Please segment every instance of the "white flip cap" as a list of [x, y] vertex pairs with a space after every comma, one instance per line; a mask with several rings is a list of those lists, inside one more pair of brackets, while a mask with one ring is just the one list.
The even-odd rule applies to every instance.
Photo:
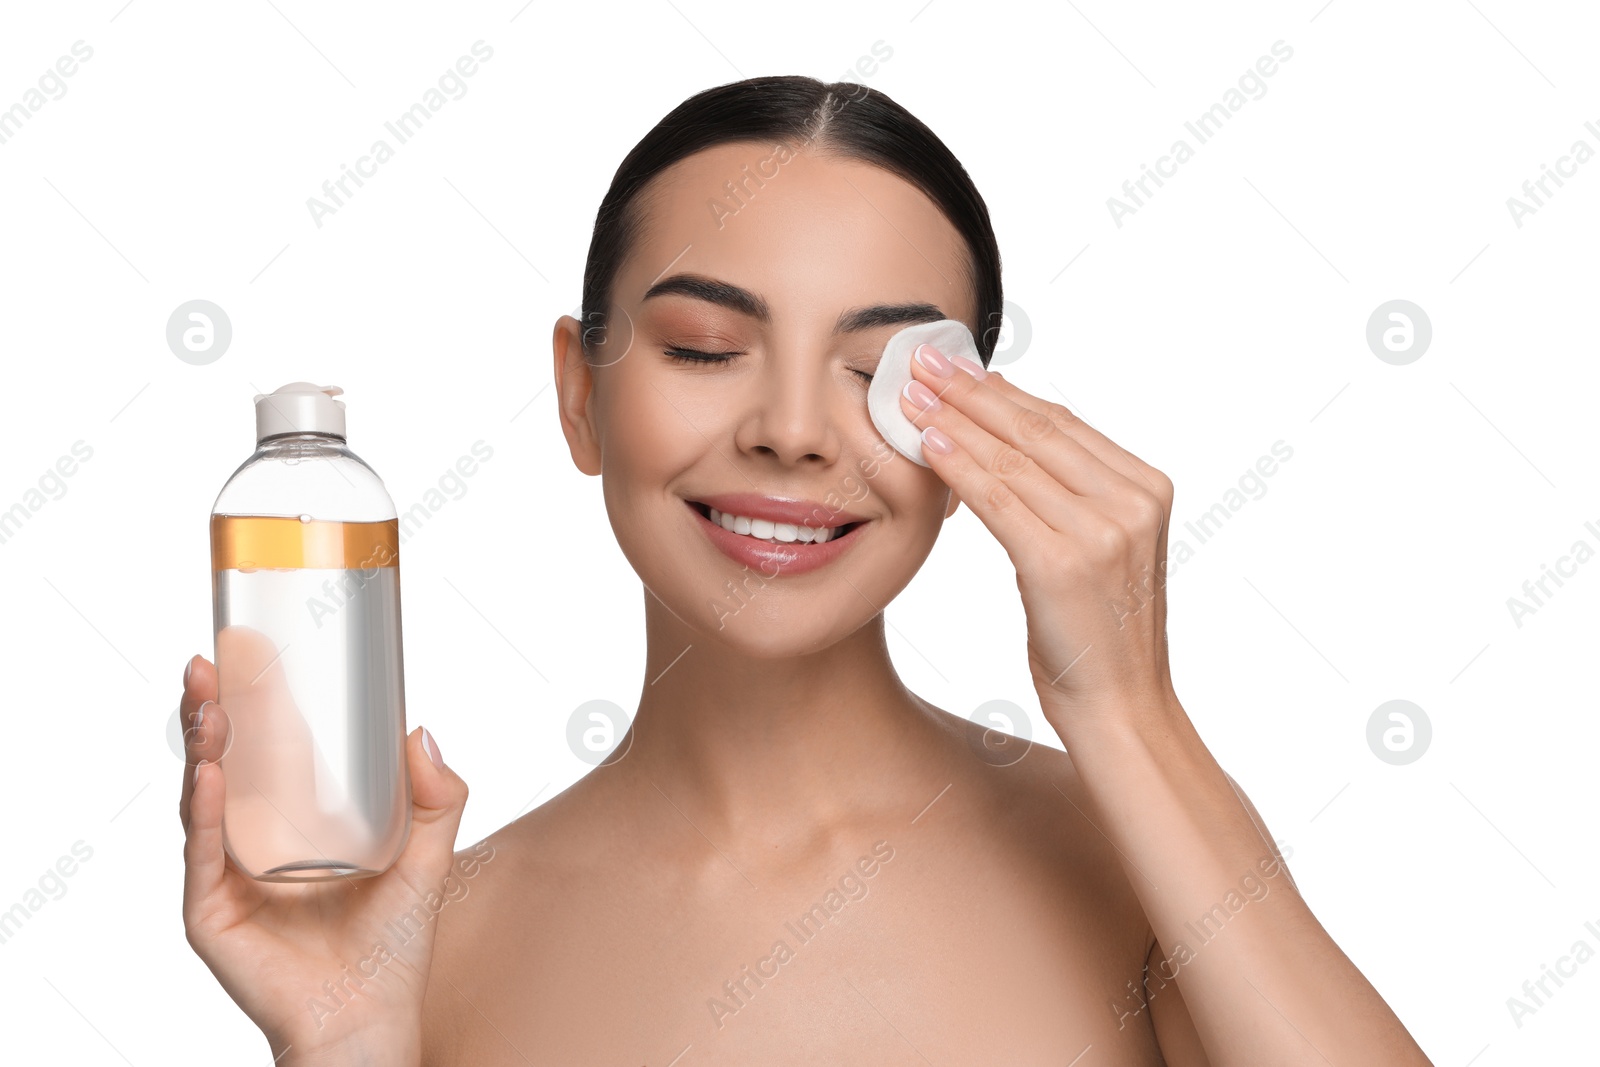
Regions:
[[901, 410], [902, 390], [912, 378], [911, 361], [914, 350], [923, 343], [930, 344], [946, 357], [961, 355], [982, 366], [982, 361], [970, 331], [965, 324], [957, 320], [946, 319], [928, 323], [914, 324], [899, 331], [888, 340], [867, 392], [869, 414], [874, 425], [887, 442], [899, 452], [920, 465], [930, 466], [923, 457], [920, 429]]
[[318, 386], [308, 382], [295, 382], [284, 385], [270, 394], [259, 394], [254, 398], [258, 442], [278, 434], [314, 432], [346, 437], [345, 404], [333, 398], [344, 391], [338, 386]]

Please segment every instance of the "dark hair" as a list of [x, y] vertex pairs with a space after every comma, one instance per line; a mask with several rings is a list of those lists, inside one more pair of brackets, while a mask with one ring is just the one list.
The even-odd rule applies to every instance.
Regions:
[[931, 198], [966, 241], [970, 255], [966, 277], [975, 290], [979, 333], [973, 338], [987, 367], [1000, 332], [1003, 308], [1000, 255], [986, 206], [963, 165], [928, 127], [885, 94], [852, 81], [827, 83], [805, 76], [761, 76], [715, 87], [690, 96], [659, 121], [623, 159], [599, 208], [585, 270], [582, 301], [583, 349], [590, 356], [596, 343], [603, 343], [615, 276], [640, 233], [644, 214], [637, 202], [638, 195], [659, 172], [698, 151], [728, 142], [769, 141], [797, 145], [813, 143], [837, 155], [871, 163], [899, 176]]

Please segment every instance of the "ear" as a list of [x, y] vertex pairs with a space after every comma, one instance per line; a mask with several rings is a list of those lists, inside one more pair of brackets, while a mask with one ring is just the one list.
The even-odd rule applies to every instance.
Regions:
[[601, 453], [597, 434], [590, 410], [593, 384], [593, 370], [584, 356], [581, 344], [581, 323], [574, 316], [564, 315], [556, 321], [553, 332], [553, 368], [560, 422], [574, 463], [582, 473], [593, 476], [601, 473]]

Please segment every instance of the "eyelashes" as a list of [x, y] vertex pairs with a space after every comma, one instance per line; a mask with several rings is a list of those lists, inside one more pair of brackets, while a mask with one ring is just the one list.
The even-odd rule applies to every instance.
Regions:
[[670, 359], [679, 363], [726, 363], [739, 352], [727, 352], [715, 353], [683, 348], [666, 348], [663, 353]]
[[[662, 353], [674, 363], [706, 365], [728, 363], [741, 352], [713, 352], [684, 348], [665, 348]], [[861, 377], [864, 382], [870, 383], [874, 374], [864, 371], [852, 369], [852, 373]]]

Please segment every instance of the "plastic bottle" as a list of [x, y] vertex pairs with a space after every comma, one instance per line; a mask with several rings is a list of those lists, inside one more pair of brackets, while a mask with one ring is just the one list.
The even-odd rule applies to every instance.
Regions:
[[211, 534], [218, 699], [229, 729], [222, 765], [226, 782], [223, 823], [225, 851], [244, 872], [261, 881], [301, 882], [375, 876], [396, 862], [411, 830], [411, 788], [407, 767], [398, 563], [397, 509], [377, 475], [346, 447], [344, 403], [333, 398], [343, 390], [297, 381], [255, 398], [258, 450], [226, 481], [212, 511]]

